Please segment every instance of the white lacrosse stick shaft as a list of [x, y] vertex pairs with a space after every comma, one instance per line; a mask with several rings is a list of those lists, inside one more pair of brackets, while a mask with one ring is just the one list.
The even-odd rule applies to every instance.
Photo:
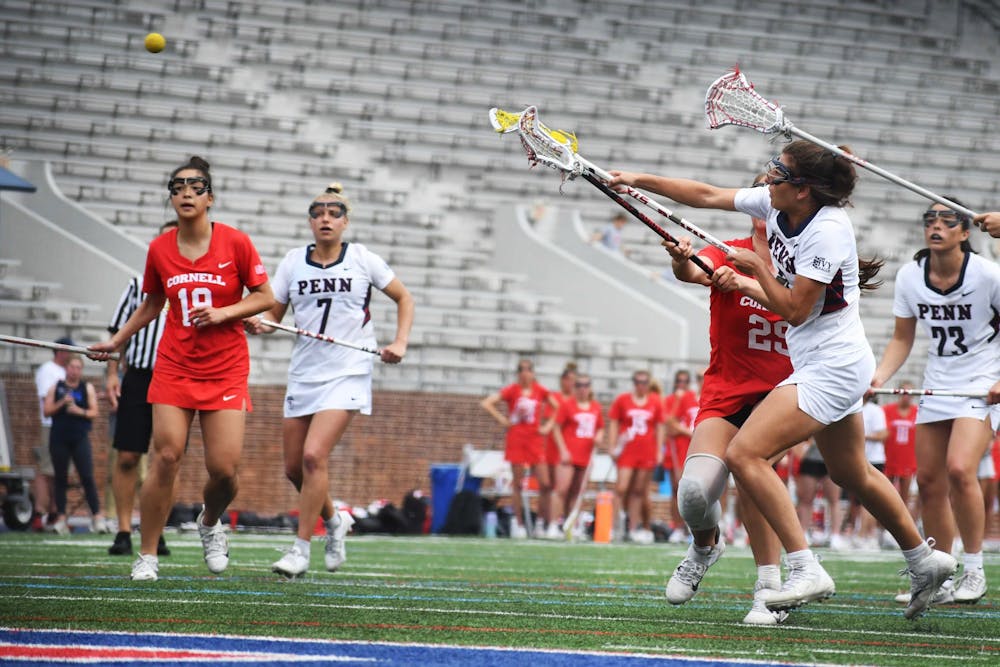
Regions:
[[[9, 335], [0, 335], [0, 343], [15, 345], [19, 345], [57, 350], [67, 351], [84, 355], [96, 354], [94, 351], [82, 346], [70, 345], [20, 337]], [[116, 352], [108, 354], [108, 359], [113, 360], [118, 360], [120, 355]]]
[[345, 341], [303, 329], [274, 322], [269, 320], [261, 319], [259, 324], [287, 332], [350, 348], [378, 356], [382, 353], [377, 349], [370, 348], [361, 344]]
[[[750, 128], [766, 134], [775, 133], [791, 134], [822, 147], [831, 152], [894, 183], [970, 217], [975, 217], [977, 213], [909, 181], [796, 127], [784, 114], [780, 107], [762, 97], [741, 71], [735, 70], [722, 76], [711, 84], [706, 94], [705, 107], [710, 129], [717, 129], [725, 125], [736, 125]], [[743, 116], [740, 111], [753, 113]], [[765, 125], [764, 118], [771, 122]]]
[[882, 395], [901, 395], [924, 396], [960, 397], [975, 398], [987, 398], [987, 395], [982, 392], [960, 391], [940, 390], [920, 388], [909, 389], [899, 388], [882, 388], [870, 388], [871, 393]]

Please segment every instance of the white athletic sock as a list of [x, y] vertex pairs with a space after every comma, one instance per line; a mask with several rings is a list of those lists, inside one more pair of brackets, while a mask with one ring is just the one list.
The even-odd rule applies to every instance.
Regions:
[[787, 560], [790, 565], [803, 565], [815, 562], [815, 554], [808, 548], [803, 550], [794, 552], [789, 552], [787, 555]]
[[296, 537], [294, 545], [297, 550], [308, 558], [310, 554], [310, 541], [301, 539]]
[[768, 565], [762, 565], [757, 567], [758, 581], [764, 586], [768, 588], [777, 589], [781, 589], [781, 578], [780, 567], [776, 564], [770, 564]]
[[908, 550], [903, 550], [902, 552], [906, 561], [909, 565], [913, 565], [931, 554], [931, 546], [926, 542], [922, 542], [913, 548]]
[[981, 570], [983, 567], [983, 555], [981, 551], [977, 553], [963, 553], [963, 559], [964, 571], [977, 570], [977, 569]]

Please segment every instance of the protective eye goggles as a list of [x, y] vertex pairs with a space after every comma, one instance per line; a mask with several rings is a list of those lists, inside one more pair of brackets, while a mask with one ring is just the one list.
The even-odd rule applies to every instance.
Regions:
[[765, 182], [769, 185], [779, 185], [785, 183], [790, 183], [794, 185], [805, 185], [808, 179], [793, 176], [791, 172], [787, 166], [780, 162], [780, 156], [774, 156], [765, 166]]
[[949, 228], [954, 228], [965, 222], [965, 217], [953, 210], [946, 209], [944, 210], [928, 210], [923, 213], [922, 217], [925, 227], [929, 227], [933, 225], [936, 219], [940, 218], [942, 223]]
[[338, 201], [332, 202], [315, 202], [311, 204], [308, 210], [309, 217], [313, 219], [319, 218], [324, 211], [328, 211], [333, 218], [338, 219], [346, 215], [347, 211], [346, 205]]
[[167, 185], [170, 194], [174, 196], [182, 192], [185, 188], [190, 186], [195, 195], [202, 195], [207, 192], [211, 192], [211, 187], [207, 179], [203, 177], [191, 177], [187, 178], [175, 178], [170, 180]]

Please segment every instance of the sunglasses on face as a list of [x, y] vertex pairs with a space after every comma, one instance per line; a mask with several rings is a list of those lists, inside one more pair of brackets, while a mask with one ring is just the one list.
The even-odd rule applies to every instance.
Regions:
[[168, 189], [171, 195], [175, 196], [180, 193], [187, 187], [191, 187], [194, 194], [199, 196], [211, 191], [211, 188], [207, 179], [203, 177], [190, 177], [188, 178], [173, 178], [168, 183]]
[[577, 382], [573, 385], [577, 388], [586, 388], [591, 386], [591, 382]]
[[780, 161], [780, 156], [774, 156], [765, 166], [765, 171], [764, 182], [769, 185], [779, 185], [785, 183], [790, 183], [794, 185], [802, 185], [806, 183], [806, 179], [802, 177], [797, 177], [793, 176], [789, 168]]
[[633, 379], [633, 383], [639, 385], [645, 385], [649, 384], [650, 380], [648, 379]]
[[949, 228], [953, 228], [963, 223], [963, 217], [954, 210], [946, 209], [944, 210], [929, 210], [924, 213], [922, 217], [925, 227], [929, 227], [933, 225], [936, 219], [940, 218], [942, 223]]
[[333, 218], [338, 219], [346, 215], [347, 210], [346, 205], [341, 202], [337, 201], [335, 202], [315, 202], [310, 205], [308, 212], [310, 218], [315, 219], [320, 217], [324, 210], [329, 212]]

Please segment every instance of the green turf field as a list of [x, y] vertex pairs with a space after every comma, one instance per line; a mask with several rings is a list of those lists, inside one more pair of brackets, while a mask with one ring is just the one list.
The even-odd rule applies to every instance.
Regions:
[[[232, 536], [230, 568], [222, 577], [211, 576], [203, 564], [200, 543], [195, 535], [167, 535], [174, 555], [162, 559], [159, 582], [133, 585], [128, 579], [132, 559], [107, 555], [110, 536], [78, 535], [60, 537], [4, 532], [0, 539], [0, 626], [10, 627], [210, 633], [595, 650], [814, 663], [904, 665], [931, 658], [937, 664], [1000, 664], [1000, 608], [993, 590], [978, 605], [936, 607], [918, 622], [907, 622], [892, 596], [906, 587], [899, 552], [820, 553], [838, 588], [836, 598], [795, 611], [782, 627], [765, 629], [742, 626], [739, 622], [748, 609], [755, 571], [748, 549], [731, 549], [707, 576], [697, 597], [684, 607], [671, 607], [663, 598], [663, 585], [682, 554], [682, 546], [600, 545], [434, 537], [351, 537], [348, 542], [348, 562], [336, 575], [322, 571], [322, 542], [313, 542], [313, 573], [292, 583], [270, 573], [269, 567], [292, 537], [239, 533]], [[996, 591], [1000, 583], [1000, 555], [987, 553], [987, 576]]]

